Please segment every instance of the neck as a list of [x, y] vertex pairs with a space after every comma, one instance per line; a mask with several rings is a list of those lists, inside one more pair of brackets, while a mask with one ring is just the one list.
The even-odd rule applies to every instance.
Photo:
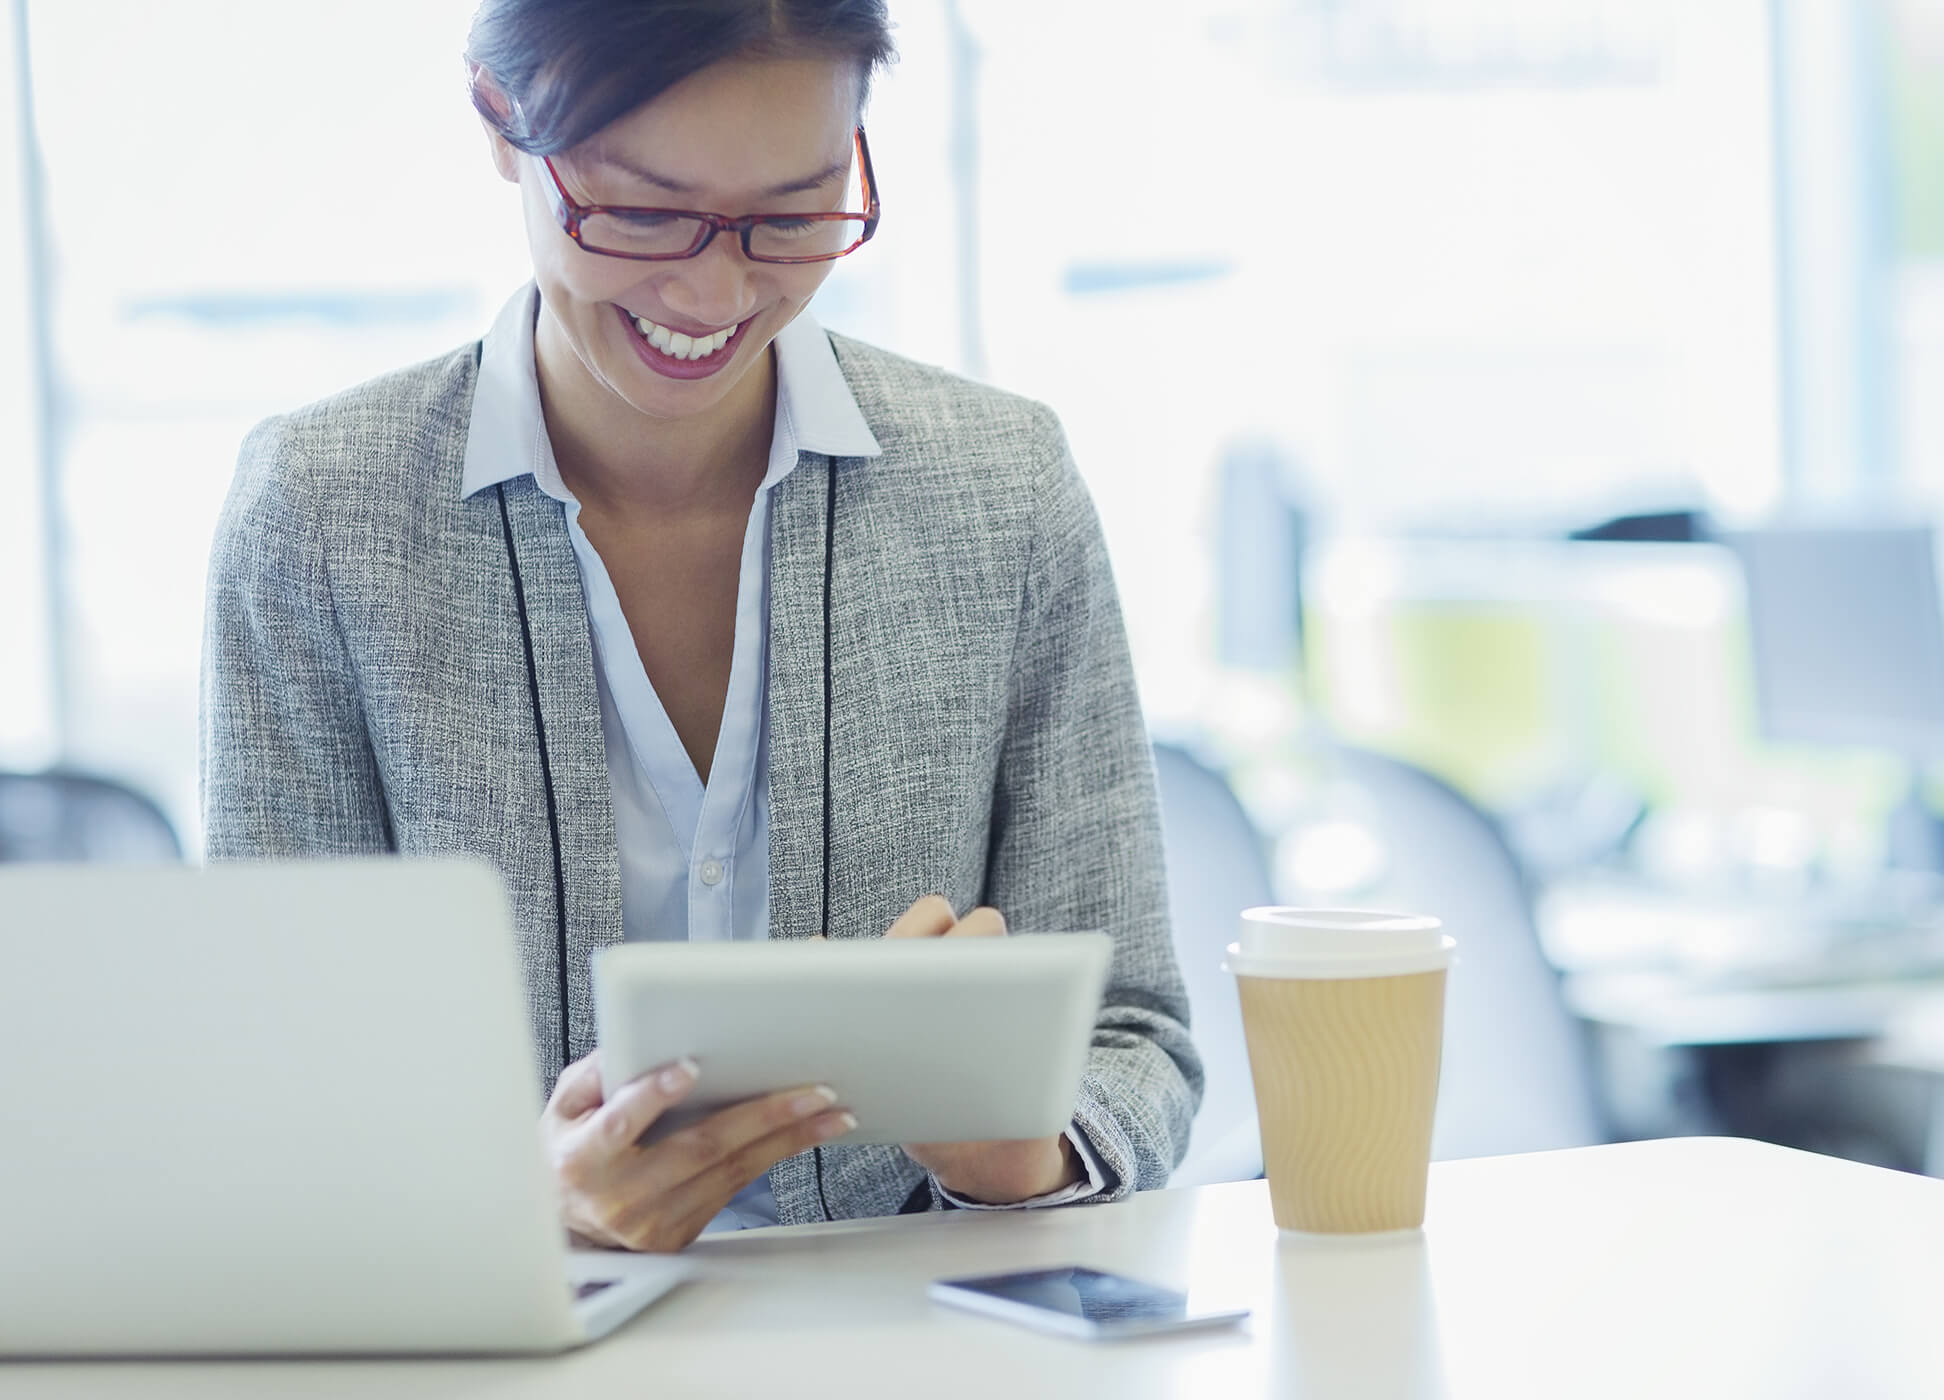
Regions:
[[676, 420], [649, 419], [592, 379], [543, 305], [536, 325], [535, 356], [544, 420], [562, 479], [584, 506], [606, 513], [670, 515], [732, 508], [746, 510], [766, 469], [774, 425], [776, 378], [773, 346], [765, 348], [760, 363], [750, 369], [724, 399], [705, 412]]

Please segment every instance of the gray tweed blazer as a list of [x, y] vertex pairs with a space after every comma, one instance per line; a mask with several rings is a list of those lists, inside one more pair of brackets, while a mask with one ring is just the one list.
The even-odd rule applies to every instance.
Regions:
[[[838, 491], [832, 622], [832, 936], [876, 936], [920, 895], [940, 892], [958, 909], [989, 902], [1018, 930], [1108, 929], [1116, 950], [1075, 1117], [1115, 1179], [1103, 1200], [1162, 1185], [1184, 1150], [1202, 1078], [1169, 934], [1152, 765], [1112, 579], [1096, 518], [1054, 415], [1044, 407], [832, 335], [840, 364], [883, 456], [800, 463], [773, 497], [769, 702], [771, 937], [802, 938], [817, 932], [822, 872], [823, 582], [826, 482]], [[622, 937], [619, 870], [588, 617], [561, 507], [524, 477], [505, 488], [529, 616], [565, 865], [568, 1005], [559, 1005], [555, 885], [540, 753], [498, 495], [459, 496], [477, 359], [476, 344], [262, 424], [246, 440], [212, 550], [203, 657], [201, 798], [211, 860], [388, 853], [482, 856], [502, 873], [512, 897], [539, 1062], [548, 1085], [561, 1069], [561, 1016], [575, 1057], [594, 1048], [589, 954]], [[926, 1173], [895, 1147], [826, 1148], [824, 1197], [837, 1218], [890, 1214], [925, 1200]], [[770, 1175], [782, 1223], [823, 1219], [810, 1155], [781, 1162]]]

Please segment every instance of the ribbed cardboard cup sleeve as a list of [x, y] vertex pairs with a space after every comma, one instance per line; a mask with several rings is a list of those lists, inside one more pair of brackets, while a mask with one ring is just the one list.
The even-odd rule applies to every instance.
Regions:
[[1237, 983], [1261, 1132], [1264, 1159], [1277, 1226], [1287, 1230], [1342, 1235], [1415, 1229], [1422, 1225], [1441, 1058], [1446, 969], [1364, 977], [1252, 976], [1238, 968]]

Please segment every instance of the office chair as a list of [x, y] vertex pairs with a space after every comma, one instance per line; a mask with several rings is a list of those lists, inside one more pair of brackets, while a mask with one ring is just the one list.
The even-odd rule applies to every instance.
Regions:
[[1177, 745], [1157, 743], [1154, 748], [1160, 799], [1173, 940], [1190, 1002], [1191, 1034], [1204, 1062], [1205, 1090], [1185, 1158], [1171, 1178], [1171, 1185], [1184, 1186], [1254, 1178], [1262, 1174], [1260, 1139], [1238, 1000], [1231, 974], [1222, 970], [1223, 949], [1235, 939], [1241, 909], [1274, 902], [1269, 864], [1263, 841], [1224, 778]]
[[154, 801], [120, 782], [72, 770], [52, 769], [34, 773], [0, 773], [0, 862], [179, 862], [182, 858], [181, 842], [168, 818]]
[[1358, 903], [1437, 915], [1457, 942], [1457, 964], [1449, 974], [1443, 1064], [1433, 1155], [1440, 1159], [1522, 1152], [1596, 1144], [1608, 1140], [1587, 1031], [1564, 1003], [1557, 973], [1543, 957], [1535, 925], [1530, 892], [1519, 862], [1492, 819], [1447, 783], [1403, 761], [1348, 746], [1325, 742], [1314, 751], [1318, 767], [1346, 809], [1332, 814], [1364, 825], [1385, 849], [1389, 861], [1379, 889]]

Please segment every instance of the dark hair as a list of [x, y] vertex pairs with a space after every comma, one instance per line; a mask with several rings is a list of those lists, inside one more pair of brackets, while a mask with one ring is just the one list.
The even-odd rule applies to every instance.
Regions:
[[475, 84], [473, 105], [511, 144], [534, 155], [550, 155], [567, 150], [694, 73], [718, 61], [739, 55], [850, 57], [859, 64], [862, 97], [874, 72], [895, 57], [884, 0], [484, 0], [473, 19], [466, 56], [518, 104], [513, 112], [497, 112]]

